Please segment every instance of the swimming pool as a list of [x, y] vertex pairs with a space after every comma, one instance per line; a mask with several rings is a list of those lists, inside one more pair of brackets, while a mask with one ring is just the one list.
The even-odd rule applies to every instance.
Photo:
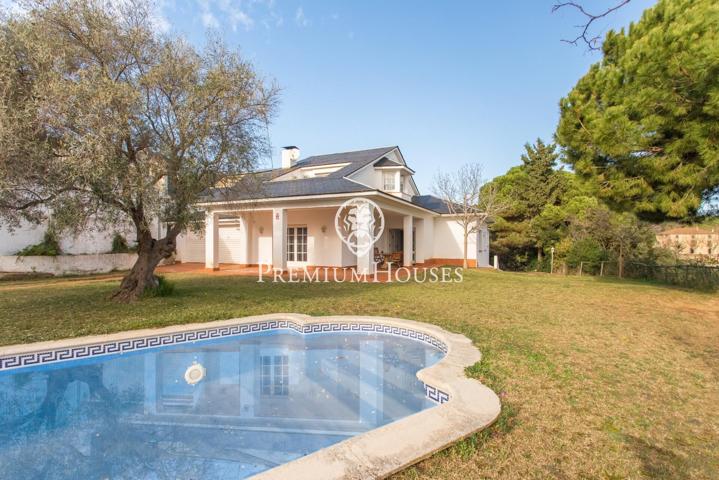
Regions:
[[112, 354], [81, 356], [69, 361], [46, 362], [39, 365], [5, 370], [0, 377], [0, 470], [6, 478], [98, 479], [245, 478], [436, 405], [416, 375], [419, 370], [435, 364], [444, 354], [441, 347], [416, 338], [366, 329], [320, 332], [307, 335], [288, 327], [264, 330], [259, 331]]

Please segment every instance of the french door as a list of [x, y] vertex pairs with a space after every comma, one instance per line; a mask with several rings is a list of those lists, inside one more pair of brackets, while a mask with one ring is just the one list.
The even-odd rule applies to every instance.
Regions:
[[287, 262], [307, 262], [307, 226], [292, 226], [287, 228]]

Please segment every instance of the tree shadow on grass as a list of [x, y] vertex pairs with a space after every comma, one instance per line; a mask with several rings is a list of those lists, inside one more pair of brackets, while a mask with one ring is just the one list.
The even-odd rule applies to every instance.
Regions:
[[625, 434], [624, 439], [625, 443], [641, 461], [643, 473], [649, 478], [658, 479], [686, 479], [691, 477], [685, 460], [672, 451], [649, 443], [645, 440], [641, 438]]

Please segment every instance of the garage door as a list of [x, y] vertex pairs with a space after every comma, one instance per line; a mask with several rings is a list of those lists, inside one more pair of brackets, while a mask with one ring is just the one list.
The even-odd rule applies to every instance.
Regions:
[[220, 226], [219, 231], [219, 263], [232, 263], [236, 264], [243, 263], [243, 259], [241, 258], [242, 240], [241, 230], [239, 224], [232, 224], [234, 225]]

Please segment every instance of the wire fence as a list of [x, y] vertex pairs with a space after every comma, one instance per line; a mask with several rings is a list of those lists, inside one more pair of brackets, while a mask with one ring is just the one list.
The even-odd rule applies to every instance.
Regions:
[[[661, 265], [636, 262], [625, 262], [622, 274], [623, 278], [629, 278], [645, 280], [695, 289], [713, 291], [719, 289], [719, 266], [697, 265]], [[592, 262], [588, 261], [572, 265], [565, 263], [556, 266], [553, 273], [560, 274], [581, 276], [585, 275], [615, 277], [619, 277], [619, 266], [617, 261]]]

